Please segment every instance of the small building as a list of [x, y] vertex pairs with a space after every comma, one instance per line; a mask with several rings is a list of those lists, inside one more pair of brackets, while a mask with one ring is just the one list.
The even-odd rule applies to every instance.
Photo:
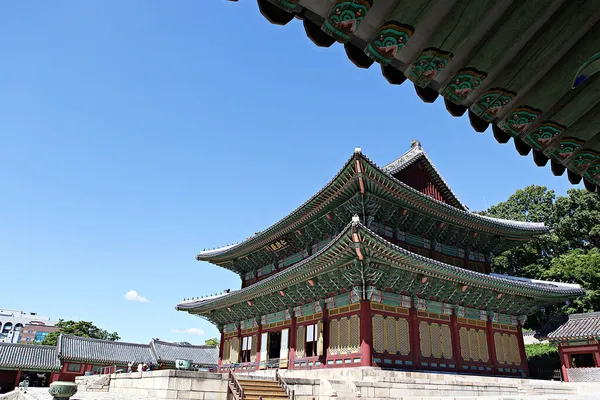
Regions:
[[77, 376], [83, 375], [87, 372], [91, 374], [101, 374], [120, 370], [124, 372], [128, 371], [128, 364], [132, 363], [135, 372], [139, 363], [155, 364], [156, 360], [148, 344], [139, 344], [115, 341], [111, 341], [81, 337], [70, 335], [60, 335], [57, 345], [57, 354], [61, 362], [60, 381], [74, 381]]
[[596, 381], [600, 382], [600, 312], [594, 312], [569, 315], [567, 321], [551, 332], [547, 336], [550, 342], [558, 345], [560, 359], [562, 366], [562, 371], [565, 381]]
[[190, 360], [193, 367], [213, 371], [217, 369], [219, 347], [164, 342], [156, 339], [148, 344], [142, 344], [103, 340], [67, 335], [60, 335], [56, 346], [47, 346], [27, 344], [0, 343], [0, 393], [10, 391], [25, 379], [29, 380], [30, 386], [45, 386], [54, 381], [75, 381], [76, 377], [88, 374], [99, 374], [127, 372], [130, 363], [133, 372], [137, 372], [140, 363], [149, 365], [153, 369], [175, 369], [176, 360]]
[[50, 333], [58, 331], [59, 328], [54, 325], [47, 325], [43, 323], [32, 321], [32, 322], [23, 326], [19, 339], [19, 343], [41, 343], [46, 337]]
[[57, 380], [61, 366], [55, 346], [48, 346], [5, 343], [0, 343], [0, 393], [5, 393], [12, 390], [23, 380], [27, 379], [31, 386], [46, 386], [52, 381]]

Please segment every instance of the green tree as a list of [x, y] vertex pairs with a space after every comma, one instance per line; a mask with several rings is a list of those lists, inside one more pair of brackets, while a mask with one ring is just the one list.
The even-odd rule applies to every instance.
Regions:
[[580, 249], [589, 250], [595, 247], [600, 249], [600, 196], [585, 190], [572, 189], [568, 191], [567, 196], [560, 197], [556, 200], [555, 207], [555, 223], [553, 227], [557, 236], [561, 238], [561, 243], [564, 247], [563, 250], [572, 249]]
[[545, 323], [550, 316], [557, 312], [573, 313], [591, 311], [600, 309], [600, 266], [599, 262], [600, 234], [600, 197], [581, 189], [573, 189], [568, 191], [566, 196], [557, 197], [553, 191], [541, 186], [532, 185], [517, 191], [505, 201], [491, 207], [480, 214], [493, 217], [531, 222], [543, 222], [552, 229], [550, 233], [536, 238], [523, 245], [517, 246], [496, 256], [491, 265], [493, 272], [532, 278], [578, 283], [586, 290], [587, 294], [569, 303], [556, 305], [541, 310], [528, 320], [528, 327], [538, 328]]
[[577, 249], [571, 250], [567, 253], [553, 259], [551, 268], [543, 274], [544, 279], [580, 284], [586, 291], [586, 295], [579, 297], [568, 303], [563, 307], [563, 311], [568, 314], [580, 312], [592, 312], [600, 309], [600, 249], [594, 248], [588, 251]]
[[220, 343], [220, 342], [218, 338], [214, 337], [214, 338], [207, 339], [205, 342], [205, 345], [209, 346], [213, 346], [218, 347]]
[[[554, 192], [542, 186], [531, 185], [523, 189], [518, 190], [505, 201], [491, 207], [480, 214], [496, 218], [529, 222], [544, 222], [548, 227], [553, 227], [556, 216], [554, 204], [556, 197]], [[548, 234], [506, 251], [496, 256], [492, 263], [492, 272], [531, 278], [540, 278], [544, 271], [550, 267], [551, 259], [559, 239], [555, 234]]]
[[107, 331], [99, 328], [89, 321], [80, 321], [76, 322], [71, 320], [66, 321], [61, 319], [56, 325], [59, 329], [55, 332], [49, 333], [40, 344], [47, 345], [56, 345], [60, 334], [68, 334], [83, 337], [99, 339], [105, 340], [116, 341], [120, 339], [120, 337], [117, 332], [110, 333]]

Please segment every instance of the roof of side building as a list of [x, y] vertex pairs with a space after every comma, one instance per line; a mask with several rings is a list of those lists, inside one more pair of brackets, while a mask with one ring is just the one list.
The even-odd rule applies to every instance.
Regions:
[[23, 369], [37, 371], [60, 371], [60, 362], [57, 356], [57, 351], [55, 346], [48, 346], [24, 344], [0, 343], [0, 369]]
[[591, 313], [587, 313], [573, 314], [569, 315], [567, 321], [551, 332], [547, 336], [550, 340], [573, 339], [586, 339], [591, 338], [600, 339], [600, 312], [593, 312]]
[[87, 338], [70, 335], [60, 335], [57, 346], [58, 356], [63, 360], [71, 361], [126, 364], [130, 362], [137, 363], [141, 362], [146, 363], [154, 363], [157, 361], [149, 345]]
[[175, 363], [176, 360], [191, 360], [193, 364], [202, 365], [217, 365], [218, 359], [218, 348], [214, 346], [198, 346], [183, 344], [171, 343], [158, 340], [153, 340], [150, 344], [158, 362], [165, 363]]

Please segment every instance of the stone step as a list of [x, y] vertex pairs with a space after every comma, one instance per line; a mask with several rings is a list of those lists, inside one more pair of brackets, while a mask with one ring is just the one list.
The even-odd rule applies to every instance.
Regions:
[[247, 396], [250, 395], [265, 395], [278, 397], [282, 396], [287, 397], [286, 393], [282, 390], [267, 390], [258, 388], [248, 389], [244, 388], [244, 392]]
[[250, 380], [238, 379], [238, 382], [243, 386], [262, 386], [269, 387], [271, 386], [276, 387], [280, 387], [278, 382], [273, 380]]
[[[262, 399], [263, 400], [278, 400], [285, 399], [289, 398], [287, 396], [283, 397], [278, 397], [264, 396], [263, 394]], [[253, 396], [246, 395], [245, 398], [245, 400], [258, 400], [260, 399], [259, 395], [251, 395]]]

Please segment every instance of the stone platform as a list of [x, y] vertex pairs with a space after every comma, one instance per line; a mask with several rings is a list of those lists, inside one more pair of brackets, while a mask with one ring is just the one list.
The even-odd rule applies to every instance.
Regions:
[[[368, 399], [373, 400], [532, 400], [600, 400], [600, 383], [570, 383], [513, 378], [487, 377], [468, 375], [398, 371], [388, 371], [372, 368], [355, 368], [304, 371], [280, 371], [281, 376], [296, 393], [296, 400]], [[83, 377], [77, 379], [79, 391], [71, 400], [139, 400], [143, 399], [226, 400], [227, 376], [213, 373], [170, 370], [159, 370], [149, 372]], [[0, 400], [52, 400], [46, 388], [30, 388], [26, 394], [13, 392], [0, 396]], [[274, 377], [275, 371], [262, 371], [243, 376], [247, 379], [264, 379]]]

